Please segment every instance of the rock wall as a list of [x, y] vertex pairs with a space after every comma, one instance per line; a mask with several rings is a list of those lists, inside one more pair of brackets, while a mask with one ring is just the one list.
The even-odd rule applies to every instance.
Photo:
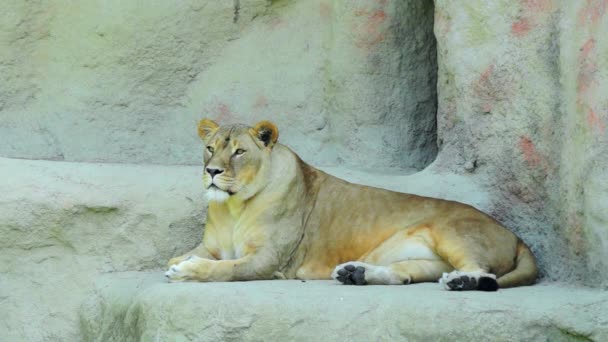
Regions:
[[[57, 160], [61, 163], [0, 158], [0, 289], [0, 340], [79, 340], [77, 309], [100, 273], [158, 268], [169, 257], [198, 243], [204, 215], [198, 167], [131, 165], [110, 165], [104, 163], [139, 164], [200, 165], [200, 143], [193, 128], [198, 119], [207, 116], [224, 123], [269, 119], [278, 122], [281, 139], [312, 164], [338, 166], [338, 174], [373, 185], [455, 199], [478, 206], [500, 220], [531, 245], [540, 262], [544, 279], [608, 287], [608, 58], [608, 0], [491, 0], [456, 1], [352, 0], [268, 1], [264, 0], [149, 2], [51, 0], [44, 2], [9, 0], [0, 2], [0, 157]], [[420, 169], [434, 161], [427, 169], [410, 177], [392, 178], [386, 175], [407, 168]]]
[[0, 3], [0, 72], [4, 81], [0, 87], [0, 156], [52, 160], [196, 165], [200, 163], [200, 145], [193, 128], [200, 117], [212, 117], [223, 123], [242, 122], [252, 124], [262, 119], [275, 120], [281, 130], [282, 141], [295, 148], [306, 159], [318, 164], [369, 167], [378, 164], [388, 167], [421, 169], [432, 161], [436, 154], [436, 53], [432, 29], [433, 7], [431, 2], [407, 1], [279, 1], [257, 0], [223, 1], [135, 2], [88, 0], [75, 5], [69, 1], [55, 0], [41, 3], [11, 0]]
[[608, 35], [607, 0], [566, 1], [542, 0], [500, 1], [468, 1], [436, 0], [435, 31], [438, 44], [439, 78], [438, 141], [441, 153], [432, 168], [436, 170], [469, 173], [492, 192], [495, 204], [491, 213], [531, 243], [542, 264], [545, 276], [551, 279], [578, 280], [590, 285], [608, 286], [608, 258], [608, 137], [606, 130], [608, 114]]

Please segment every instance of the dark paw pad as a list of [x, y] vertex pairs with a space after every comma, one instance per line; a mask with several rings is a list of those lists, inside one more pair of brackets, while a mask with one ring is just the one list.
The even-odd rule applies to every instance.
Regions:
[[451, 290], [458, 291], [469, 290], [473, 290], [477, 289], [477, 281], [475, 278], [467, 276], [468, 275], [463, 275], [461, 276], [453, 279], [448, 282], [447, 281], [447, 285]]
[[367, 283], [365, 279], [365, 268], [361, 266], [356, 267], [350, 264], [337, 271], [338, 277], [337, 275], [337, 280], [341, 282], [346, 285], [366, 285]]
[[499, 287], [497, 282], [496, 279], [489, 277], [481, 277], [479, 280], [478, 288], [477, 289], [481, 291], [497, 291]]

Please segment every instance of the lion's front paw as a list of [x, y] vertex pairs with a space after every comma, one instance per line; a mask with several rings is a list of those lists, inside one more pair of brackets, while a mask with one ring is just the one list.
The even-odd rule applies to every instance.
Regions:
[[173, 265], [169, 267], [168, 271], [165, 272], [165, 277], [167, 277], [169, 282], [179, 282], [187, 280], [183, 271], [179, 266], [179, 264], [177, 265]]
[[170, 267], [174, 265], [176, 265], [182, 262], [183, 261], [188, 260], [193, 256], [179, 256], [177, 257], [171, 258], [167, 264], [168, 267]]
[[[192, 271], [192, 261], [194, 258], [193, 256], [189, 256], [182, 261], [172, 265], [170, 260], [170, 265], [169, 270], [165, 272], [165, 276], [168, 278], [169, 282], [181, 282], [193, 279], [194, 274]], [[173, 260], [179, 258], [174, 258]]]
[[172, 267], [171, 266], [179, 264], [181, 261], [182, 260], [178, 257], [173, 257], [175, 258], [170, 259], [167, 264], [168, 267]]

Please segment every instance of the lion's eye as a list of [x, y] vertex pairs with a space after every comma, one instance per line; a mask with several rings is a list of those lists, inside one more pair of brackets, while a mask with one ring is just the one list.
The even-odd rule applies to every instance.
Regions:
[[214, 148], [211, 146], [207, 146], [207, 150], [211, 153], [215, 152], [214, 151]]
[[242, 149], [237, 149], [234, 154], [237, 155], [241, 155], [245, 153], [246, 151]]

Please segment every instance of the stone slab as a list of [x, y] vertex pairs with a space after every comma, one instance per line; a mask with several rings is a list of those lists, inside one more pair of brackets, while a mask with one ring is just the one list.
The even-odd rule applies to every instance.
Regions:
[[452, 292], [441, 290], [438, 284], [431, 283], [402, 286], [344, 286], [332, 281], [311, 281], [287, 280], [220, 283], [184, 283], [170, 284], [165, 281], [161, 272], [131, 272], [105, 275], [98, 280], [94, 293], [80, 311], [82, 333], [86, 341], [333, 341], [341, 340], [358, 341], [459, 341], [472, 340], [495, 341], [558, 341], [585, 340], [606, 341], [608, 334], [608, 293], [597, 289], [575, 288], [557, 284], [547, 284], [503, 290], [494, 293], [476, 292]]

